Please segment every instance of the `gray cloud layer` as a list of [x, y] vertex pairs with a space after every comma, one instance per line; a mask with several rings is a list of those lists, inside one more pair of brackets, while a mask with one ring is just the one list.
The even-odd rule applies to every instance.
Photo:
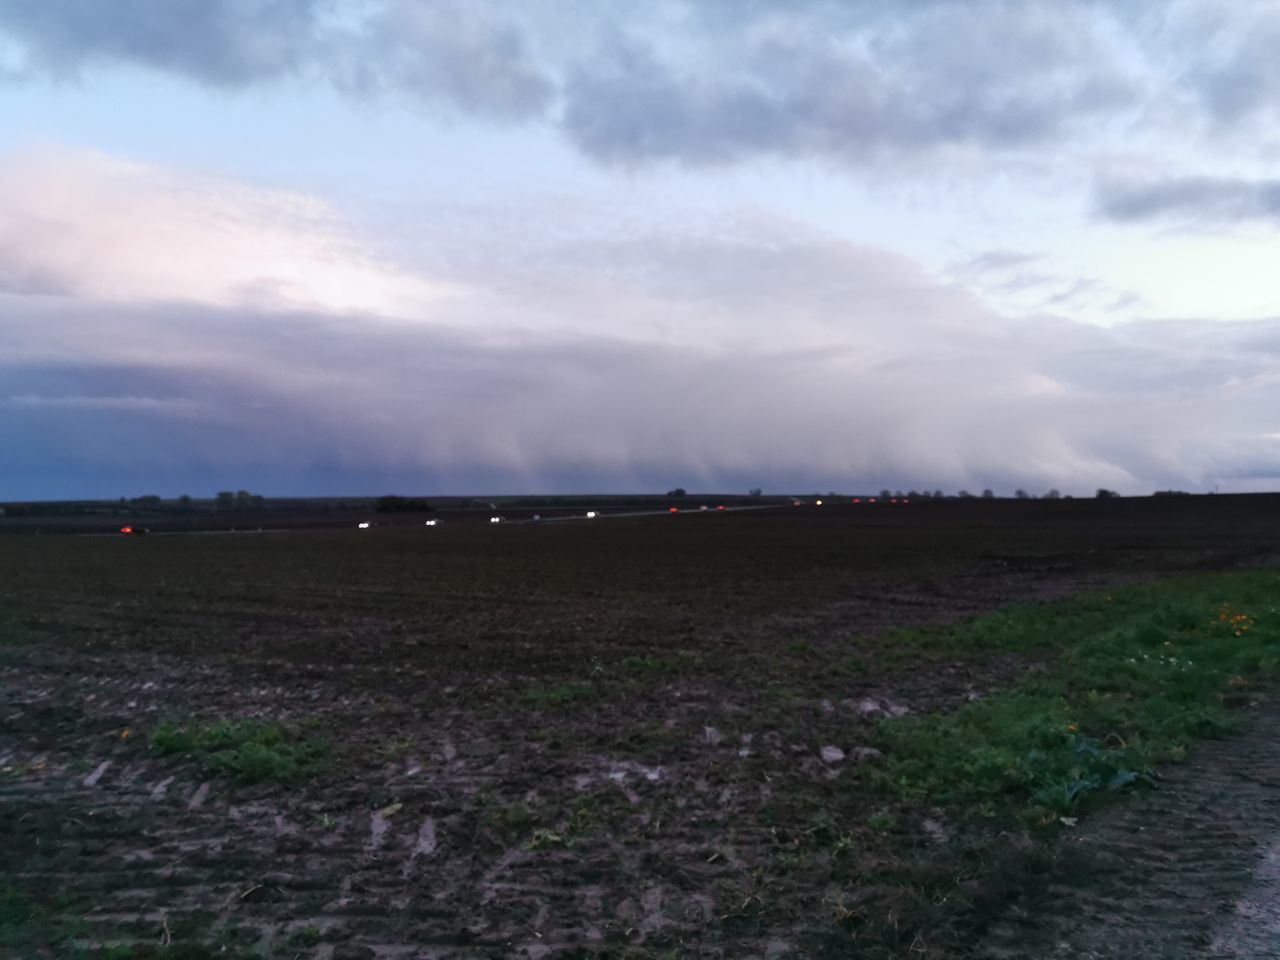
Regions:
[[0, 0], [0, 26], [26, 45], [33, 66], [58, 76], [73, 76], [85, 67], [118, 60], [171, 72], [215, 85], [241, 85], [290, 73], [311, 56], [316, 37], [318, 0], [166, 0], [160, 4], [149, 0], [58, 0]]
[[585, 151], [606, 160], [631, 161], [662, 157], [712, 163], [754, 154], [823, 155], [847, 160], [893, 151], [982, 144], [999, 149], [1045, 140], [1098, 113], [1110, 112], [1132, 100], [1135, 92], [1104, 32], [1083, 10], [1066, 4], [927, 4], [892, 20], [866, 17], [853, 21], [832, 7], [818, 5], [780, 14], [724, 18], [716, 31], [692, 35], [693, 51], [664, 52], [662, 43], [619, 36], [600, 56], [573, 72], [566, 89], [566, 130]]
[[1280, 180], [1252, 180], [1206, 177], [1186, 177], [1135, 183], [1104, 183], [1099, 187], [1097, 200], [1100, 210], [1106, 217], [1119, 221], [1142, 221], [1166, 218], [1207, 221], [1280, 220]]
[[383, 0], [368, 17], [357, 17], [362, 7], [333, 0], [116, 0], [106, 3], [95, 0], [0, 0], [0, 27], [25, 47], [27, 76], [76, 77], [87, 69], [114, 63], [134, 64], [226, 88], [288, 78], [321, 79], [354, 93], [395, 93], [416, 103], [443, 104], [459, 110], [508, 119], [540, 114], [550, 104], [553, 83], [530, 58], [523, 31], [477, 4], [458, 0]]
[[0, 26], [25, 52], [21, 75], [71, 77], [104, 64], [134, 64], [226, 88], [290, 78], [498, 119], [554, 122], [583, 152], [605, 161], [631, 165], [659, 159], [705, 165], [758, 156], [819, 156], [847, 164], [885, 157], [973, 149], [1023, 151], [1066, 142], [1085, 131], [1144, 123], [1147, 115], [1173, 114], [1231, 124], [1258, 117], [1280, 119], [1280, 61], [1273, 54], [1280, 31], [1277, 8], [1174, 0], [1141, 7], [1095, 0], [931, 0], [907, 5], [815, 0], [791, 4], [680, 0], [634, 5], [571, 2], [532, 5], [500, 0], [376, 0], [368, 5], [335, 0], [0, 0]]

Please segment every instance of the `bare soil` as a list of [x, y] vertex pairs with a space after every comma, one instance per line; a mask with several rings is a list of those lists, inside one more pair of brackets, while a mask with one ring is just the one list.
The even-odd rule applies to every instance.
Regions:
[[[0, 874], [42, 909], [43, 932], [15, 956], [63, 956], [70, 948], [153, 945], [228, 956], [437, 958], [614, 956], [765, 957], [836, 955], [831, 933], [851, 910], [880, 911], [870, 950], [886, 955], [1058, 956], [1018, 945], [1076, 943], [1079, 955], [1109, 949], [1109, 938], [1062, 941], [1078, 929], [1106, 929], [1106, 904], [1128, 888], [1135, 919], [1179, 937], [1171, 916], [1215, 902], [1247, 904], [1251, 870], [1274, 870], [1274, 775], [1265, 735], [1170, 774], [1170, 788], [1104, 816], [1071, 858], [1044, 874], [1067, 919], [1046, 924], [1052, 904], [994, 889], [977, 898], [985, 910], [923, 938], [917, 928], [894, 940], [894, 884], [904, 862], [947, 872], [960, 826], [921, 815], [885, 835], [865, 825], [878, 808], [855, 778], [878, 716], [947, 710], [1006, 685], [1036, 665], [1009, 655], [904, 661], [891, 642], [893, 628], [943, 623], [993, 609], [1176, 572], [1259, 564], [1280, 544], [1280, 498], [1218, 498], [1183, 501], [933, 504], [892, 512], [845, 507], [559, 525], [293, 532], [237, 537], [5, 537], [0, 549]], [[243, 786], [148, 749], [148, 736], [163, 721], [228, 719], [284, 724], [333, 746], [333, 770], [309, 783]], [[810, 850], [794, 812], [815, 800], [838, 812], [854, 841], [841, 875], [865, 877], [865, 901], [814, 880], [836, 852]], [[1196, 843], [1184, 879], [1132, 897], [1192, 836]], [[1251, 935], [1224, 922], [1195, 930], [1226, 955]], [[1088, 858], [1092, 848], [1145, 851], [1116, 864]], [[1181, 898], [1185, 909], [1158, 912], [1143, 903]], [[1082, 889], [1057, 876], [1074, 862]]]

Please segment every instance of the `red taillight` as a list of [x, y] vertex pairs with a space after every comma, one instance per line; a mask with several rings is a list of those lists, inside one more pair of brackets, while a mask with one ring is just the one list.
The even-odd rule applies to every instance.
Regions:
[[668, 512], [673, 514], [678, 513], [678, 508], [677, 508], [673, 506], [669, 508]]
[[133, 530], [131, 526], [125, 526], [120, 529], [120, 533], [127, 535], [132, 534]]
[[909, 499], [907, 498], [903, 498], [905, 499], [902, 499], [901, 503], [905, 504], [909, 503]]
[[859, 498], [853, 498], [851, 502], [855, 504], [859, 504], [862, 500]]
[[898, 502], [896, 498], [891, 498], [890, 501], [891, 504], [895, 504]]
[[726, 509], [724, 505], [718, 505], [716, 509], [719, 511], [723, 511]]
[[875, 503], [877, 502], [876, 498], [869, 498], [868, 501], [870, 503]]

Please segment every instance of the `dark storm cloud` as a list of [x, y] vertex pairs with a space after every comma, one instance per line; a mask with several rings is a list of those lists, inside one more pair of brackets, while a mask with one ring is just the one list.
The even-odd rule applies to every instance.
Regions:
[[[755, 235], [653, 236], [593, 244], [594, 260], [553, 268], [554, 256], [504, 278], [502, 294], [445, 305], [439, 325], [393, 323], [362, 315], [77, 301], [54, 297], [0, 297], [0, 443], [14, 452], [0, 497], [209, 491], [230, 486], [281, 492], [433, 491], [713, 488], [820, 489], [903, 487], [1062, 489], [1200, 487], [1240, 464], [1280, 473], [1280, 450], [1259, 439], [1280, 429], [1271, 411], [1280, 409], [1280, 324], [1151, 323], [1104, 329], [1048, 318], [1018, 321], [993, 314], [958, 290], [934, 284], [903, 258], [801, 232], [784, 239], [760, 230]], [[571, 313], [676, 319], [686, 334], [676, 341], [625, 339], [604, 332], [519, 330], [514, 319]], [[718, 334], [721, 313], [733, 316], [735, 336]], [[578, 271], [607, 281], [591, 290], [578, 283]]]
[[1118, 221], [1148, 221], [1162, 219], [1227, 222], [1255, 220], [1280, 221], [1280, 180], [1253, 180], [1207, 177], [1183, 177], [1148, 182], [1102, 183], [1097, 190], [1097, 207], [1105, 217]]

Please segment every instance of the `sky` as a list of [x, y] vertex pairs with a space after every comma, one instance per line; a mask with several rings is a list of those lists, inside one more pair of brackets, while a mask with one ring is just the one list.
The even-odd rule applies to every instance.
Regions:
[[1065, 493], [1280, 490], [1280, 57], [1280, 0], [789, 0], [0, 0], [0, 500], [209, 494], [240, 488], [271, 495], [700, 491], [1059, 490]]

